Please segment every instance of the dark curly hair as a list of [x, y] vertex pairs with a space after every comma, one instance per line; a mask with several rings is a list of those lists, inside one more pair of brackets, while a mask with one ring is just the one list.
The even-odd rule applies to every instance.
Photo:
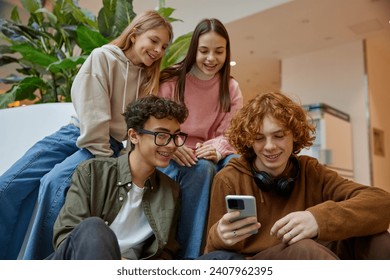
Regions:
[[300, 104], [296, 103], [284, 94], [277, 92], [269, 92], [257, 95], [254, 99], [250, 100], [233, 118], [230, 126], [226, 134], [231, 145], [235, 147], [238, 152], [248, 160], [252, 160], [256, 156], [252, 146], [255, 140], [256, 135], [259, 134], [262, 127], [264, 117], [268, 115], [279, 121], [280, 125], [287, 131], [291, 131], [293, 135], [293, 153], [298, 154], [303, 148], [311, 146], [315, 139], [315, 127], [311, 118]]
[[185, 121], [188, 115], [188, 109], [184, 104], [180, 104], [176, 102], [169, 99], [164, 98], [153, 95], [146, 95], [148, 96], [139, 99], [129, 104], [126, 111], [123, 114], [127, 125], [127, 129], [133, 128], [137, 131], [144, 128], [145, 122], [152, 116], [158, 119], [168, 118], [171, 119], [175, 119], [181, 124]]

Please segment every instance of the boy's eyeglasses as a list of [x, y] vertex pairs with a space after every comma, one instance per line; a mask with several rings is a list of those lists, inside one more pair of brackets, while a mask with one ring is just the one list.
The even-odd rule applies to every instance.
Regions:
[[181, 132], [173, 134], [172, 134], [165, 132], [155, 132], [143, 129], [141, 129], [137, 132], [140, 134], [145, 134], [154, 135], [154, 143], [158, 146], [165, 146], [169, 144], [172, 138], [174, 142], [174, 144], [178, 147], [179, 147], [183, 146], [188, 136], [188, 134]]

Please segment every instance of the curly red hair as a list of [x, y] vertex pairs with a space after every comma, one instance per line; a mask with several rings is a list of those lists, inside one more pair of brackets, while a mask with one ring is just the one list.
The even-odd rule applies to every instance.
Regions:
[[303, 148], [310, 147], [313, 143], [315, 139], [315, 127], [311, 118], [300, 104], [295, 102], [284, 94], [277, 92], [269, 92], [257, 95], [254, 99], [250, 100], [232, 119], [230, 127], [226, 132], [226, 136], [233, 147], [243, 156], [247, 159], [252, 159], [256, 156], [252, 146], [255, 140], [256, 135], [258, 135], [262, 127], [264, 117], [268, 115], [273, 117], [286, 131], [290, 131], [293, 135], [293, 153], [298, 154]]

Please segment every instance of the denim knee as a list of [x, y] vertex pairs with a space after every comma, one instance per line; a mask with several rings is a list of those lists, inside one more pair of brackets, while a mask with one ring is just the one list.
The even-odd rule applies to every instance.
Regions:
[[77, 227], [77, 234], [76, 232], [77, 237], [90, 247], [93, 248], [100, 248], [104, 247], [105, 243], [111, 245], [117, 242], [117, 238], [113, 232], [105, 223], [101, 218], [97, 217], [90, 217], [81, 222]]
[[88, 217], [80, 223], [77, 227], [78, 227], [80, 231], [89, 230], [92, 232], [96, 231], [100, 231], [105, 230], [108, 228], [107, 224], [99, 217]]
[[97, 260], [120, 259], [121, 257], [120, 251], [117, 239], [114, 232], [107, 226], [103, 220], [97, 217], [91, 217], [86, 219], [76, 226], [73, 230], [52, 255], [47, 258], [50, 259], [67, 259], [90, 260]]
[[202, 159], [200, 159], [194, 167], [193, 170], [203, 177], [208, 175], [212, 177], [212, 178], [215, 176], [216, 172], [216, 168], [215, 164], [211, 161]]

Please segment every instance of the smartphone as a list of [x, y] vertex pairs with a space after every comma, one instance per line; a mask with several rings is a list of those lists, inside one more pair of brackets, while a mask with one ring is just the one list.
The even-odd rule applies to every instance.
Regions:
[[[225, 197], [227, 210], [229, 212], [235, 211], [239, 211], [240, 212], [240, 216], [232, 221], [233, 222], [237, 220], [242, 219], [248, 217], [257, 217], [256, 205], [256, 201], [254, 196], [246, 195], [228, 195]], [[251, 232], [254, 234], [258, 232], [259, 231], [255, 230]]]

